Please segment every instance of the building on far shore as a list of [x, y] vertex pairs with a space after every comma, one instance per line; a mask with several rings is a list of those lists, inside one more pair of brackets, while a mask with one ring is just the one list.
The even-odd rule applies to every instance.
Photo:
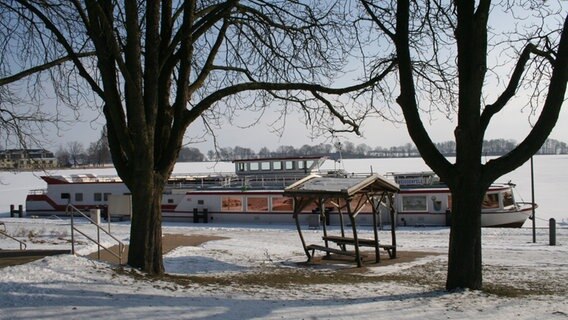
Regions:
[[16, 169], [20, 170], [37, 169], [43, 169], [56, 168], [58, 164], [57, 160], [52, 152], [44, 149], [9, 149], [5, 150], [0, 150], [0, 169]]

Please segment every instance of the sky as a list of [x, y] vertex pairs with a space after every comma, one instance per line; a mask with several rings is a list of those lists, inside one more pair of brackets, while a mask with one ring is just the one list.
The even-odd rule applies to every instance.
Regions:
[[[364, 122], [362, 129], [362, 138], [352, 134], [342, 135], [333, 140], [328, 136], [311, 137], [310, 130], [306, 127], [304, 117], [300, 114], [291, 114], [287, 120], [283, 134], [274, 133], [271, 124], [277, 116], [276, 112], [268, 110], [257, 125], [244, 129], [238, 126], [248, 126], [257, 115], [242, 115], [235, 121], [237, 125], [225, 123], [222, 128], [216, 131], [217, 144], [222, 147], [231, 147], [238, 146], [251, 148], [256, 151], [265, 146], [272, 150], [281, 145], [291, 145], [295, 147], [300, 147], [305, 144], [313, 145], [321, 143], [330, 143], [350, 141], [356, 144], [364, 143], [372, 147], [387, 147], [403, 145], [412, 142], [404, 125], [400, 123], [394, 123], [376, 118], [368, 119]], [[104, 118], [98, 112], [84, 108], [79, 121], [74, 121], [72, 125], [62, 127], [61, 131], [47, 130], [45, 134], [49, 141], [46, 145], [47, 149], [55, 150], [72, 142], [78, 141], [86, 147], [100, 137], [101, 129], [104, 124]], [[536, 120], [535, 116], [529, 114], [529, 110], [523, 110], [521, 106], [511, 105], [494, 117], [484, 139], [505, 139], [520, 142], [530, 130], [530, 123]], [[455, 115], [449, 121], [443, 114], [433, 114], [431, 118], [424, 118], [429, 134], [434, 142], [453, 140], [453, 131], [455, 127]], [[203, 125], [199, 119], [195, 124], [191, 125], [186, 136], [186, 142], [192, 142], [191, 147], [197, 147], [204, 153], [214, 148], [214, 139], [210, 136], [202, 137]], [[565, 102], [556, 127], [549, 137], [561, 141], [568, 142], [568, 112]], [[490, 24], [501, 30], [507, 30], [525, 22], [522, 14], [517, 13], [517, 21], [511, 21], [498, 15], [491, 15]], [[485, 90], [488, 96], [497, 96], [499, 88], [491, 83], [489, 78]], [[550, 2], [559, 8], [561, 13], [566, 14], [568, 6], [566, 1]], [[490, 79], [492, 74], [501, 72], [508, 73], [512, 69], [502, 66], [498, 66], [487, 74]], [[335, 81], [340, 84], [352, 83], [341, 78]], [[489, 64], [494, 64], [493, 60], [489, 59]]]
[[[283, 136], [272, 131], [270, 118], [275, 115], [268, 113], [258, 124], [249, 128], [243, 128], [226, 123], [223, 127], [216, 132], [218, 145], [222, 147], [232, 147], [237, 146], [248, 147], [256, 151], [265, 146], [272, 150], [281, 145], [291, 145], [298, 148], [305, 144], [314, 145], [321, 143], [330, 143], [350, 141], [356, 144], [364, 143], [372, 147], [387, 147], [403, 145], [411, 142], [406, 127], [402, 124], [375, 118], [366, 120], [362, 129], [362, 137], [351, 134], [345, 134], [332, 140], [330, 136], [322, 136], [316, 139], [312, 138], [301, 114], [291, 115], [285, 126]], [[80, 142], [86, 147], [100, 137], [101, 129], [104, 123], [104, 118], [99, 117], [95, 112], [89, 111], [81, 115], [81, 119], [57, 133], [51, 132], [49, 136], [51, 142], [47, 144], [48, 149], [55, 151], [61, 146], [65, 146], [70, 142], [76, 141]], [[535, 120], [528, 113], [517, 110], [508, 109], [494, 118], [486, 134], [486, 140], [493, 139], [510, 139], [520, 142], [526, 135], [530, 129], [530, 120]], [[447, 119], [442, 115], [438, 115], [433, 119], [425, 122], [433, 141], [438, 142], [453, 140], [453, 131], [455, 127], [455, 123]], [[199, 121], [190, 127], [186, 135], [186, 142], [193, 142], [189, 146], [199, 148], [203, 153], [213, 149], [213, 136], [202, 137], [203, 124]], [[550, 137], [568, 143], [568, 109], [565, 102], [558, 122]], [[248, 123], [246, 118], [238, 121], [243, 125]]]

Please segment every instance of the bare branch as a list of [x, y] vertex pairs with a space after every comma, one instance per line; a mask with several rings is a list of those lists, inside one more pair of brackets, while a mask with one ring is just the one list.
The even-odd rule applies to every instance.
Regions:
[[487, 128], [493, 115], [501, 111], [515, 94], [518, 88], [520, 83], [531, 53], [546, 58], [552, 65], [554, 62], [552, 52], [540, 50], [533, 44], [529, 43], [525, 47], [520, 56], [514, 69], [508, 84], [506, 88], [495, 102], [485, 107], [481, 115], [481, 120], [480, 118], [482, 132], [484, 132]]
[[[35, 74], [39, 72], [47, 70], [64, 63], [72, 60], [73, 58], [69, 56], [66, 56], [44, 64], [30, 68], [8, 77], [0, 78], [0, 86], [2, 86], [15, 82], [24, 78]], [[80, 58], [85, 57], [93, 57], [95, 52], [86, 52], [75, 55]]]

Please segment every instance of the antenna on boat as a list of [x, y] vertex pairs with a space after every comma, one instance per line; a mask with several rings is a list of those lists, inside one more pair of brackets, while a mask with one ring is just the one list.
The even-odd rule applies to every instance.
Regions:
[[332, 139], [336, 140], [338, 141], [334, 143], [334, 147], [335, 147], [337, 151], [338, 157], [334, 158], [334, 170], [338, 170], [339, 168], [336, 167], [338, 163], [341, 163], [341, 169], [345, 170], [342, 157], [342, 145], [340, 141], [336, 138], [334, 134], [332, 134]]

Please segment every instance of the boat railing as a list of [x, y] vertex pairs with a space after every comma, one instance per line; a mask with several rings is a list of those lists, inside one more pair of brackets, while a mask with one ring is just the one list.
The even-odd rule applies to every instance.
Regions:
[[105, 175], [83, 174], [74, 174], [67, 177], [64, 176], [63, 178], [70, 182], [79, 183], [85, 183], [106, 182], [122, 182], [121, 178], [115, 175]]
[[538, 204], [531, 202], [516, 201], [515, 204], [518, 208], [526, 207], [528, 208], [532, 208], [534, 206], [535, 209], [538, 208]]
[[[123, 255], [125, 250], [125, 246], [124, 243], [114, 236], [108, 231], [103, 228], [96, 222], [89, 217], [80, 210], [71, 204], [68, 204], [66, 208], [66, 214], [70, 214], [71, 220], [71, 236], [72, 254], [75, 254], [75, 232], [79, 233], [89, 240], [93, 242], [97, 245], [97, 257], [100, 261], [101, 257], [101, 249], [107, 252], [119, 260], [119, 264], [122, 264]], [[95, 240], [84, 232], [78, 229], [75, 225], [74, 218], [75, 214], [77, 214], [81, 217], [85, 218], [88, 222], [96, 226], [97, 235]], [[101, 231], [108, 236], [114, 240], [118, 243], [118, 253], [116, 253], [101, 244]]]
[[305, 177], [305, 174], [283, 174], [279, 175], [273, 174], [246, 175], [238, 176], [233, 174], [231, 175], [205, 176], [201, 177], [192, 176], [185, 179], [179, 176], [172, 177], [175, 179], [169, 183], [166, 189], [203, 189], [226, 188], [267, 188], [265, 187], [283, 188], [293, 182]]
[[7, 233], [5, 224], [4, 222], [0, 222], [0, 235], [2, 235], [15, 241], [19, 243], [20, 249], [21, 250], [25, 250], [27, 247], [26, 243], [12, 236]]

